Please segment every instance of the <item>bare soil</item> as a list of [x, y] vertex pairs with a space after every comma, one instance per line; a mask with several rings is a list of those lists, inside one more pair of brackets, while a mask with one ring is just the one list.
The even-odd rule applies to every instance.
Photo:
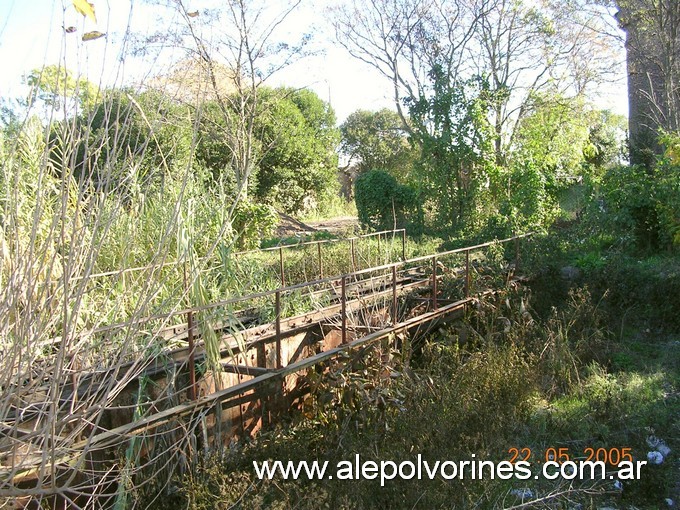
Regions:
[[284, 213], [279, 213], [280, 218], [280, 222], [276, 232], [277, 237], [289, 237], [305, 235], [310, 235], [315, 232], [324, 231], [337, 235], [351, 234], [357, 230], [359, 225], [357, 217], [351, 216], [344, 216], [316, 221], [302, 222]]

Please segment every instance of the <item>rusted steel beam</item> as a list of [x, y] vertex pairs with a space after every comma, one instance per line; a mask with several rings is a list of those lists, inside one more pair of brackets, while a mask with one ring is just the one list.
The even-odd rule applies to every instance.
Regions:
[[189, 397], [192, 401], [196, 399], [196, 383], [195, 360], [195, 348], [193, 330], [193, 314], [191, 310], [187, 314], [187, 333], [189, 356]]
[[274, 383], [284, 377], [333, 358], [350, 349], [356, 348], [379, 340], [391, 334], [406, 330], [461, 309], [472, 300], [496, 292], [487, 291], [476, 297], [464, 299], [397, 324], [367, 335], [351, 342], [309, 357], [258, 377], [212, 394], [204, 396], [193, 402], [180, 405], [128, 424], [97, 434], [85, 441], [74, 445], [74, 449], [82, 448], [87, 443], [91, 446], [104, 447], [114, 444], [122, 438], [136, 435], [174, 419], [194, 413], [199, 409], [211, 406], [218, 402], [225, 402], [244, 393], [255, 390], [261, 386]]
[[392, 325], [396, 324], [398, 319], [397, 298], [397, 277], [396, 266], [392, 266], [392, 304], [391, 313]]
[[246, 375], [255, 377], [270, 373], [271, 369], [260, 367], [254, 367], [242, 365], [237, 365], [229, 363], [222, 363], [221, 365], [224, 371], [231, 373], [238, 374]]
[[[389, 335], [444, 319], [452, 314], [461, 312], [473, 299], [469, 297], [440, 307], [437, 297], [437, 257], [443, 254], [435, 254], [399, 263], [364, 270], [341, 276], [341, 303], [323, 310], [326, 314], [331, 309], [341, 311], [343, 344], [337, 347], [297, 361], [292, 359], [287, 366], [283, 367], [281, 357], [282, 320], [281, 315], [281, 293], [290, 289], [311, 286], [313, 282], [260, 294], [269, 296], [275, 294], [277, 318], [273, 337], [277, 345], [277, 370], [273, 371], [262, 368], [246, 367], [230, 364], [228, 369], [243, 375], [250, 375], [251, 379], [161, 412], [110, 430], [95, 429], [89, 437], [77, 442], [68, 451], [73, 452], [63, 457], [53, 455], [49, 463], [53, 470], [56, 464], [76, 458], [83, 453], [80, 449], [87, 447], [90, 452], [118, 445], [127, 438], [197, 412], [212, 411], [222, 405], [230, 408], [240, 404], [245, 395], [266, 391], [267, 388], [281, 386], [287, 376], [333, 358], [350, 349], [359, 349]], [[347, 310], [357, 310], [366, 306], [367, 301], [392, 294], [394, 304], [396, 270], [408, 264], [426, 260], [431, 261], [433, 269], [432, 273], [433, 309], [418, 316], [349, 341], [347, 333]], [[351, 277], [355, 280], [357, 276], [388, 269], [392, 272], [393, 287], [385, 285], [384, 290], [352, 301], [348, 300], [347, 279]], [[271, 336], [271, 325], [260, 329], [262, 337], [258, 339], [247, 339], [241, 343], [247, 350], [267, 342], [261, 338]], [[210, 308], [187, 308], [187, 334], [193, 344], [194, 314], [197, 310]], [[466, 253], [466, 278], [469, 278], [469, 255], [471, 251], [485, 247], [493, 243], [449, 251], [445, 254]], [[421, 285], [427, 285], [428, 278], [400, 286], [400, 291]], [[515, 241], [516, 262], [519, 266], [519, 239], [527, 236], [516, 236], [503, 242]], [[28, 465], [26, 470], [13, 470], [10, 476], [16, 480], [32, 469]], [[220, 348], [225, 345], [233, 356], [234, 350], [230, 347], [236, 338], [231, 334], [226, 344], [223, 337]], [[61, 426], [73, 419], [73, 415], [57, 417], [57, 424]], [[185, 361], [196, 355], [197, 345], [190, 345]], [[296, 325], [291, 319], [286, 321], [293, 329]], [[487, 291], [478, 295], [475, 299], [495, 291]], [[353, 328], [359, 331], [372, 328]], [[167, 319], [167, 314], [160, 317]]]
[[[276, 334], [275, 327], [271, 324], [264, 324], [240, 332], [239, 335], [244, 343], [239, 342], [234, 334], [228, 333], [223, 336], [220, 342], [220, 354], [223, 359], [230, 359], [236, 354], [240, 353], [243, 346], [248, 350], [257, 348], [258, 358], [264, 359], [264, 353], [265, 345], [276, 342]], [[288, 318], [281, 318], [281, 331], [278, 338], [284, 339], [317, 327], [319, 323], [341, 312], [341, 303], [316, 311]], [[165, 372], [180, 370], [184, 366], [188, 365], [189, 348], [180, 348], [169, 352], [167, 357], [175, 360], [170, 362], [160, 362], [154, 363], [144, 369], [138, 376], [154, 377]], [[373, 301], [383, 299], [393, 293], [393, 288], [388, 287], [367, 297], [361, 297], [346, 301], [346, 313], [356, 311], [369, 305]], [[399, 284], [397, 288], [398, 295], [419, 287], [427, 287], [430, 283], [429, 278]], [[88, 376], [80, 377], [78, 393], [80, 397], [90, 391], [96, 390], [96, 383], [92, 382]], [[196, 363], [205, 359], [202, 344], [198, 343], [194, 349]], [[61, 400], [71, 398], [73, 391], [71, 383], [63, 385]], [[124, 373], [127, 366], [123, 366], [119, 372]]]
[[[366, 346], [390, 335], [411, 329], [461, 311], [471, 301], [497, 292], [489, 289], [475, 297], [460, 300], [442, 307], [435, 311], [429, 311], [419, 316], [366, 335], [350, 342], [290, 364], [278, 370], [268, 371], [249, 380], [192, 401], [118, 427], [95, 434], [73, 445], [70, 451], [74, 453], [52, 458], [54, 464], [64, 464], [76, 459], [81, 449], [87, 446], [90, 451], [102, 450], [120, 444], [120, 441], [203, 410], [221, 405], [226, 409], [238, 406], [246, 399], [255, 399], [283, 382], [285, 377], [334, 358], [344, 352]], [[24, 470], [12, 471], [13, 479], [19, 479], [26, 473], [30, 472], [31, 468], [27, 466]]]
[[[190, 400], [196, 400], [196, 384], [195, 361], [195, 348], [193, 330], [193, 311], [188, 308], [186, 317], [187, 325], [187, 336], [189, 355], [188, 361], [189, 377], [189, 387], [188, 391]], [[187, 265], [185, 261], [184, 268], [184, 279], [185, 295], [189, 297], [189, 288], [190, 290], [188, 279]]]

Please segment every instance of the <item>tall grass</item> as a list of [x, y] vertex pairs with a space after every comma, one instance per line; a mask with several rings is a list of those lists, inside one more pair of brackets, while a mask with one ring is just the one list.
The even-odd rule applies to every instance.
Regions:
[[[133, 127], [117, 101], [105, 99], [97, 113], [108, 119], [103, 128], [115, 134], [101, 138], [101, 128], [93, 129], [94, 112], [53, 122], [28, 113], [26, 120], [0, 138], [0, 421], [0, 499], [32, 498], [36, 504], [86, 504], [126, 503], [121, 491], [111, 489], [117, 448], [124, 452], [123, 470], [129, 480], [139, 484], [138, 447], [122, 438], [102, 446], [90, 446], [89, 440], [122, 419], [115, 414], [138, 417], [178, 403], [175, 388], [183, 386], [179, 370], [171, 373], [146, 405], [140, 392], [139, 403], [128, 406], [120, 400], [125, 390], [147, 366], [161, 359], [168, 342], [158, 331], [172, 320], [162, 315], [213, 299], [204, 277], [206, 261], [214, 261], [218, 246], [233, 247], [235, 238], [228, 215], [222, 213], [227, 198], [219, 188], [207, 188], [204, 174], [194, 166], [195, 133], [186, 133], [161, 155], [160, 169], [148, 166], [149, 143], [142, 151], [132, 152], [125, 141]], [[145, 466], [144, 475], [182, 463], [191, 432], [185, 430], [164, 453], [162, 466]], [[162, 127], [164, 102], [147, 103], [142, 114], [152, 134]], [[210, 339], [208, 319], [199, 318], [206, 341]], [[148, 268], [134, 272], [115, 271], [139, 264]], [[154, 437], [145, 448], [152, 450], [161, 441]], [[162, 185], [149, 176], [163, 174]], [[122, 326], [108, 330], [106, 325], [123, 322]], [[94, 277], [97, 273], [115, 270], [108, 276]], [[159, 313], [157, 320], [139, 320]], [[186, 282], [183, 272], [186, 263], [189, 269]], [[115, 404], [117, 412], [105, 411]]]

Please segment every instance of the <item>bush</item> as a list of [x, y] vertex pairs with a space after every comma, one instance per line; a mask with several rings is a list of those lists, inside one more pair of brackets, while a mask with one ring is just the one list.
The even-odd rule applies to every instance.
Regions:
[[665, 156], [659, 159], [654, 167], [650, 169], [641, 166], [615, 167], [605, 174], [601, 184], [600, 190], [604, 203], [605, 220], [609, 219], [613, 226], [628, 234], [638, 248], [650, 251], [680, 245], [680, 163], [674, 155], [672, 142], [675, 138], [662, 137], [669, 147]]
[[556, 201], [548, 192], [548, 180], [538, 167], [530, 159], [514, 161], [509, 169], [497, 169], [493, 176], [493, 186], [497, 195], [498, 211], [487, 218], [486, 223], [482, 230], [482, 237], [493, 237], [500, 238], [517, 233], [540, 229], [551, 224], [557, 216], [558, 209]]
[[638, 165], [628, 167], [615, 167], [605, 174], [601, 186], [601, 193], [604, 200], [604, 205], [608, 218], [616, 228], [628, 233], [638, 248], [654, 249], [658, 248], [660, 240], [660, 228], [657, 210], [656, 183], [653, 174]]
[[279, 220], [278, 214], [273, 207], [262, 204], [256, 204], [246, 200], [242, 200], [238, 205], [234, 214], [233, 227], [238, 236], [237, 241], [239, 248], [244, 249], [253, 249], [258, 247], [261, 239], [271, 236]]
[[394, 177], [384, 171], [378, 170], [374, 170], [361, 174], [355, 181], [355, 199], [359, 220], [362, 226], [376, 230], [385, 230], [393, 228], [403, 228], [409, 223], [418, 223], [417, 219], [418, 215], [417, 196], [415, 190], [411, 187], [399, 184]]

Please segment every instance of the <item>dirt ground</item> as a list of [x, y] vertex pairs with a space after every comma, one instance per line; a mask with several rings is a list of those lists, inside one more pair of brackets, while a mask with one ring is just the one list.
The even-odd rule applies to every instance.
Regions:
[[342, 235], [356, 231], [359, 225], [357, 217], [349, 216], [344, 216], [316, 221], [302, 222], [286, 214], [280, 213], [280, 222], [276, 232], [277, 236], [284, 237], [300, 236], [306, 234], [310, 234], [320, 231], [325, 231], [337, 235]]

